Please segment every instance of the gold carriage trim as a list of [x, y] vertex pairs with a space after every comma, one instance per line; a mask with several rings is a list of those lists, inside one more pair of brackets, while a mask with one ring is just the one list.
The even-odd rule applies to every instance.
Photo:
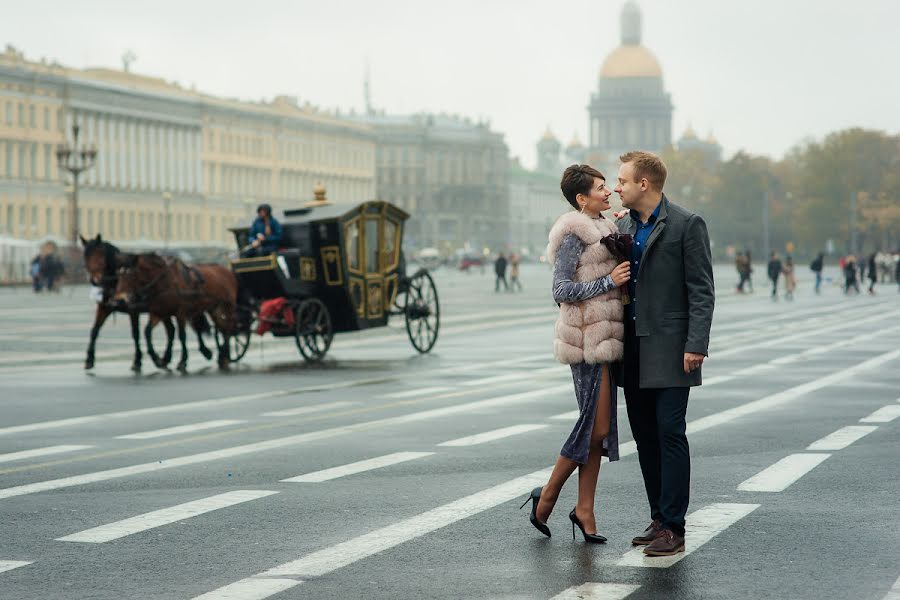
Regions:
[[385, 310], [391, 310], [392, 307], [397, 295], [398, 287], [398, 276], [396, 273], [386, 277], [384, 281], [384, 304]]
[[234, 273], [244, 273], [269, 270], [274, 270], [276, 266], [276, 256], [273, 254], [268, 256], [237, 259], [230, 262]]
[[317, 279], [316, 270], [315, 259], [311, 257], [300, 257], [300, 279], [306, 281], [314, 281]]
[[327, 246], [320, 249], [323, 267], [324, 277], [326, 284], [330, 286], [338, 286], [343, 285], [343, 276], [342, 272], [340, 250], [338, 246]]
[[362, 279], [351, 277], [348, 283], [348, 287], [352, 302], [355, 306], [357, 315], [361, 318], [365, 318], [365, 300], [364, 291], [365, 287]]
[[382, 317], [384, 313], [383, 294], [383, 285], [380, 279], [366, 280], [367, 302], [367, 313], [369, 318], [378, 318]]

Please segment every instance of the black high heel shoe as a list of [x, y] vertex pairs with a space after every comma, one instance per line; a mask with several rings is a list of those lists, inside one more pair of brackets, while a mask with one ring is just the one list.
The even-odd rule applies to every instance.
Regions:
[[576, 525], [581, 531], [585, 542], [590, 543], [601, 544], [607, 542], [607, 538], [598, 534], [590, 534], [585, 532], [583, 525], [576, 515], [574, 508], [569, 514], [569, 518], [572, 522], [573, 541], [575, 538], [575, 529]]
[[551, 537], [551, 533], [547, 525], [539, 520], [536, 515], [536, 511], [543, 487], [536, 487], [531, 491], [530, 495], [520, 507], [520, 511], [531, 499], [532, 503], [532, 507], [530, 517], [531, 524], [542, 533], [548, 537]]

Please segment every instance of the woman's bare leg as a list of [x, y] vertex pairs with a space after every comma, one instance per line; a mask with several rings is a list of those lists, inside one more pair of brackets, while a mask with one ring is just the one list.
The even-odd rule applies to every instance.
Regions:
[[538, 504], [536, 515], [539, 520], [546, 523], [554, 507], [563, 486], [567, 480], [578, 466], [576, 462], [560, 455], [557, 460], [547, 484], [543, 488]]
[[576, 506], [576, 515], [582, 523], [587, 533], [597, 533], [594, 512], [595, 495], [602, 457], [603, 441], [608, 436], [610, 423], [611, 400], [608, 365], [603, 365], [600, 386], [595, 413], [595, 420], [592, 431], [590, 450], [587, 462], [579, 467], [578, 488], [578, 498]]

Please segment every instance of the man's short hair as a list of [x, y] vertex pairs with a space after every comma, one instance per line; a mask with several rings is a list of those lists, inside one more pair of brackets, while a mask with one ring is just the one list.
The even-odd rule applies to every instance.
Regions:
[[635, 183], [644, 178], [657, 190], [662, 191], [667, 177], [667, 169], [660, 157], [652, 153], [644, 151], [630, 151], [620, 156], [620, 160], [623, 164], [631, 162], [634, 166], [634, 171]]
[[576, 210], [580, 210], [576, 198], [578, 194], [589, 195], [594, 183], [594, 179], [598, 178], [605, 181], [605, 177], [601, 172], [587, 164], [573, 164], [565, 169], [561, 180], [560, 187], [563, 194], [566, 199]]

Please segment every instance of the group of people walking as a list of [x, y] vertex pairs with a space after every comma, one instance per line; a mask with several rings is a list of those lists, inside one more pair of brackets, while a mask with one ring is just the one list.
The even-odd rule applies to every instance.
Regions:
[[35, 293], [39, 293], [44, 290], [49, 291], [59, 291], [59, 282], [65, 271], [63, 262], [55, 252], [41, 252], [33, 258], [30, 264], [30, 275], [32, 279], [32, 288]]
[[552, 291], [559, 308], [554, 351], [557, 359], [571, 367], [580, 417], [563, 445], [547, 483], [531, 491], [530, 523], [544, 535], [552, 535], [548, 523], [565, 482], [578, 469], [578, 500], [567, 516], [589, 544], [607, 541], [598, 531], [594, 499], [603, 455], [611, 462], [620, 459], [616, 405], [617, 387], [624, 390], [629, 422], [636, 445], [649, 507], [649, 525], [630, 540], [649, 556], [669, 556], [685, 551], [685, 531], [690, 482], [690, 457], [686, 429], [686, 413], [690, 388], [701, 384], [701, 367], [707, 354], [715, 298], [709, 237], [703, 219], [670, 201], [663, 192], [667, 171], [662, 159], [648, 152], [630, 152], [620, 157], [622, 163], [614, 189], [626, 210], [614, 220], [603, 216], [612, 193], [602, 173], [587, 165], [573, 165], [565, 170], [561, 183], [562, 193], [575, 210], [560, 217], [550, 232], [548, 255], [554, 266]]
[[[502, 283], [504, 291], [510, 292], [521, 291], [523, 290], [520, 280], [520, 263], [521, 259], [518, 254], [513, 254], [507, 259], [504, 253], [500, 252], [494, 263], [495, 277], [495, 292], [499, 292]], [[509, 283], [507, 282], [506, 275], [507, 269], [509, 269], [510, 275]]]

